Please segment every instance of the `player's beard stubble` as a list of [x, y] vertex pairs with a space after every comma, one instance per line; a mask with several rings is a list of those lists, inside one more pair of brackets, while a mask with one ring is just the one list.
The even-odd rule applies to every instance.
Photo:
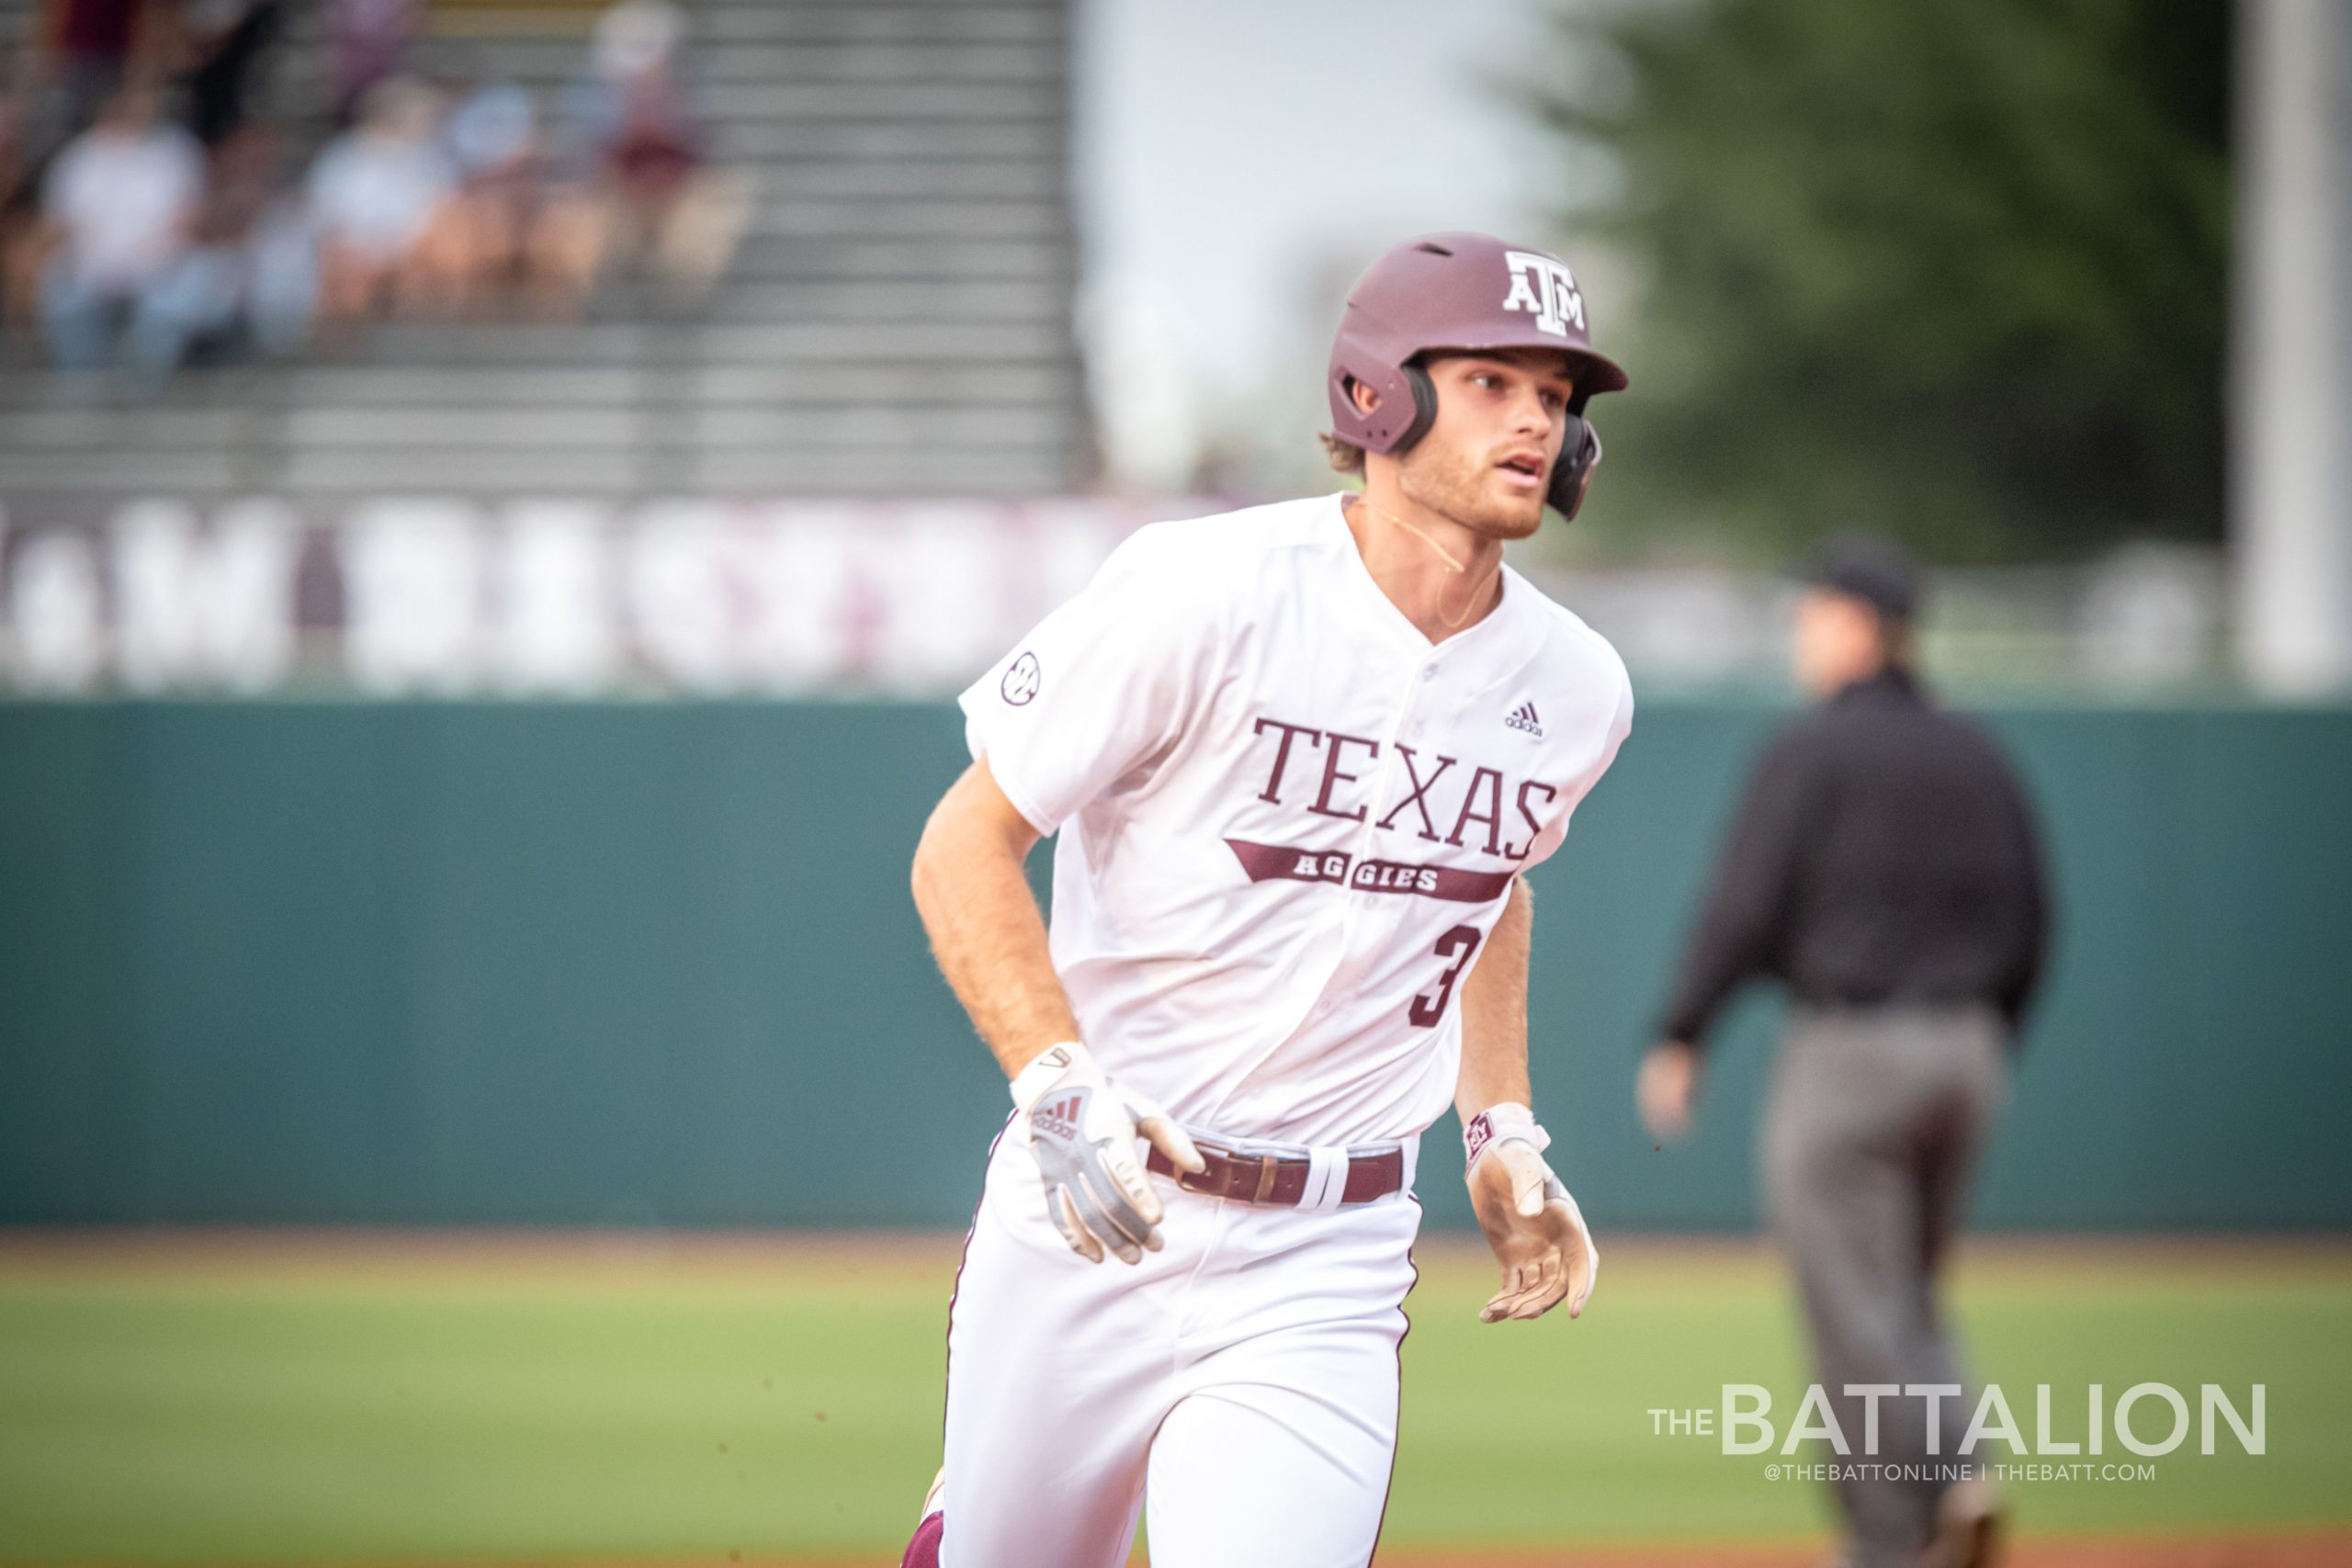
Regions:
[[1423, 441], [1405, 456], [1397, 468], [1397, 487], [1408, 500], [1479, 536], [1508, 542], [1531, 537], [1542, 525], [1544, 502], [1543, 489], [1524, 496], [1505, 492], [1492, 459], [1470, 454], [1459, 446]]

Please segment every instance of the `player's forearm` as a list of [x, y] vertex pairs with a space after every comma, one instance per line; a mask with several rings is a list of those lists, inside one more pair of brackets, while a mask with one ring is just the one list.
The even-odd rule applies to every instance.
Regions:
[[1052, 1044], [1080, 1038], [1074, 1013], [1052, 965], [1046, 927], [1022, 868], [1035, 834], [1008, 829], [968, 798], [959, 798], [960, 784], [934, 812], [916, 852], [912, 876], [913, 898], [943, 974], [1009, 1078]]
[[1501, 1102], [1532, 1103], [1528, 1066], [1526, 997], [1532, 934], [1532, 893], [1523, 882], [1517, 884], [1466, 980], [1463, 994], [1463, 1045], [1455, 1103], [1464, 1121]]

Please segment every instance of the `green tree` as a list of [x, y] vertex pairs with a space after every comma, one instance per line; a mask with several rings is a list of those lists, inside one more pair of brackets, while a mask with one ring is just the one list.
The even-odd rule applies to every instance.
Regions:
[[1558, 20], [1569, 84], [1539, 93], [1539, 112], [1608, 178], [1589, 183], [1612, 193], [1563, 213], [1568, 239], [1606, 233], [1641, 264], [1638, 316], [1603, 344], [1627, 344], [1634, 389], [1598, 411], [1611, 444], [1602, 524], [1645, 529], [1686, 522], [1778, 551], [1835, 526], [1878, 525], [1946, 561], [2063, 558], [2127, 536], [2218, 539], [2222, 522], [2230, 36], [2227, 0], [1572, 0]]

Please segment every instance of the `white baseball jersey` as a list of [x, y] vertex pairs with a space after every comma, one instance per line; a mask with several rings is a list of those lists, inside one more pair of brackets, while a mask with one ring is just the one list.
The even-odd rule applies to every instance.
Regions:
[[1041, 834], [1057, 830], [1050, 928], [1052, 957], [1088, 1043], [1113, 1076], [1155, 1097], [1186, 1125], [1235, 1136], [1323, 1145], [1414, 1138], [1453, 1101], [1460, 1054], [1460, 985], [1518, 875], [1548, 857], [1628, 732], [1634, 705], [1624, 666], [1606, 641], [1506, 566], [1499, 604], [1477, 623], [1433, 646], [1371, 577], [1334, 495], [1143, 528], [1117, 549], [1091, 583], [961, 695], [970, 750]]

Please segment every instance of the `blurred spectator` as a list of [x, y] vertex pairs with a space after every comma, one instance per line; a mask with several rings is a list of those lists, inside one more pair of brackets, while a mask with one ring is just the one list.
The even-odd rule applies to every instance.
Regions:
[[438, 99], [430, 87], [395, 77], [379, 85], [368, 96], [361, 122], [329, 143], [312, 170], [310, 182], [311, 211], [320, 250], [320, 320], [327, 325], [355, 322], [377, 314], [388, 300], [413, 301], [441, 291], [426, 270], [435, 259], [419, 248], [455, 194], [455, 176], [436, 141]]
[[283, 0], [191, 0], [184, 14], [184, 34], [190, 62], [185, 79], [188, 129], [209, 148], [220, 148], [248, 121], [255, 73], [282, 28]]
[[481, 86], [462, 100], [448, 119], [445, 139], [461, 186], [425, 242], [433, 275], [449, 287], [453, 306], [469, 312], [519, 298], [544, 315], [573, 315], [586, 302], [605, 229], [595, 201], [575, 184], [554, 180], [529, 93], [517, 85], [501, 83]]
[[151, 293], [133, 327], [130, 356], [140, 369], [160, 378], [200, 348], [224, 356], [248, 345], [266, 355], [281, 355], [300, 346], [308, 332], [317, 292], [316, 265], [305, 216], [280, 186], [281, 156], [277, 134], [266, 125], [249, 124], [232, 135], [215, 154], [209, 186], [187, 252]]
[[356, 122], [372, 90], [391, 78], [399, 67], [420, 8], [418, 0], [327, 0], [327, 28], [334, 122], [340, 129]]
[[14, 87], [14, 73], [0, 71], [0, 324], [17, 325], [31, 320], [38, 294], [40, 225], [38, 193], [28, 157], [26, 93]]
[[472, 313], [502, 290], [520, 269], [525, 233], [536, 203], [538, 183], [536, 112], [526, 91], [509, 83], [482, 85], [458, 100], [443, 129], [442, 140], [458, 185], [420, 244], [422, 268], [434, 279], [439, 302], [456, 313]]
[[174, 46], [177, 6], [170, 0], [44, 0], [28, 35], [33, 41], [24, 85], [31, 120], [27, 136], [27, 158], [36, 167], [93, 124], [101, 110], [125, 85], [158, 79], [151, 62], [168, 57]]
[[537, 115], [529, 92], [515, 84], [501, 82], [483, 85], [463, 97], [450, 113], [445, 135], [452, 159], [469, 186], [512, 181], [533, 173], [538, 152]]
[[161, 308], [161, 290], [187, 250], [191, 226], [206, 190], [202, 149], [184, 130], [157, 122], [153, 91], [134, 85], [118, 94], [98, 123], [63, 148], [49, 171], [44, 190], [51, 244], [41, 280], [41, 309], [52, 353], [61, 367], [76, 371], [96, 369], [119, 358], [121, 323]]
[[620, 258], [651, 272], [685, 297], [700, 296], [714, 282], [731, 256], [749, 214], [749, 190], [740, 175], [707, 168], [700, 129], [692, 112], [678, 58], [684, 26], [680, 12], [663, 0], [622, 0], [599, 19], [593, 43], [592, 74], [572, 89], [573, 132], [603, 188], [611, 243]]

